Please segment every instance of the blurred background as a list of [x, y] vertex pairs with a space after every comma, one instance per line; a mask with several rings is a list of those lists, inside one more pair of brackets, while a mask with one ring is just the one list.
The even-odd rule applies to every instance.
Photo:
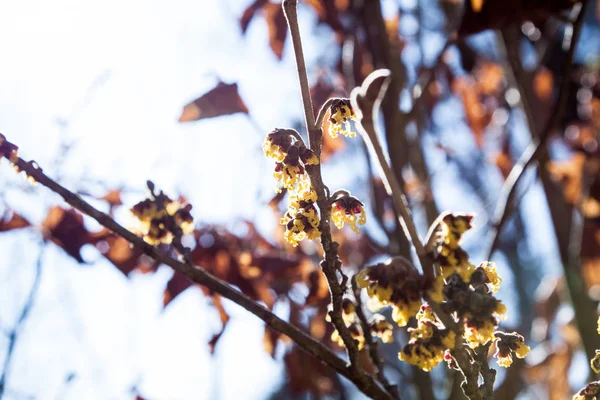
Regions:
[[[596, 330], [597, 303], [600, 298], [600, 195], [598, 134], [600, 126], [600, 12], [596, 1], [588, 2], [570, 72], [567, 68], [574, 22], [584, 3], [568, 1], [350, 0], [306, 0], [299, 3], [299, 17], [315, 108], [333, 96], [344, 97], [375, 68], [391, 68], [394, 81], [382, 106], [379, 125], [392, 167], [404, 186], [422, 235], [441, 211], [476, 213], [475, 227], [465, 235], [464, 245], [474, 264], [489, 259], [493, 216], [509, 173], [532, 140], [544, 140], [543, 151], [521, 181], [492, 255], [504, 282], [497, 296], [508, 306], [508, 318], [500, 326], [524, 335], [533, 352], [508, 370], [498, 368], [497, 399], [567, 399], [593, 377], [588, 360], [600, 343]], [[345, 355], [330, 339], [332, 328], [324, 319], [330, 294], [318, 266], [320, 248], [306, 240], [297, 249], [284, 242], [279, 221], [285, 209], [285, 193], [276, 195], [272, 161], [263, 156], [261, 145], [270, 129], [289, 127], [306, 134], [294, 57], [280, 4], [265, 0], [123, 1], [26, 0], [0, 4], [0, 132], [19, 147], [20, 157], [37, 161], [43, 171], [125, 225], [132, 224], [128, 209], [145, 197], [147, 179], [171, 196], [193, 204], [196, 231], [186, 239], [195, 262]], [[0, 399], [353, 399], [364, 398], [353, 386], [240, 307], [205, 290], [133, 250], [124, 241], [73, 210], [42, 186], [30, 184], [4, 161], [0, 175]], [[368, 222], [359, 236], [347, 228], [334, 233], [347, 274], [395, 255], [413, 255], [397, 222], [396, 213], [361, 139], [325, 138], [324, 180], [330, 188], [346, 188], [366, 204]], [[461, 399], [460, 380], [443, 365], [426, 374], [396, 359], [407, 337], [405, 328], [397, 328], [394, 343], [380, 345], [390, 380], [400, 386], [402, 398]], [[561, 84], [570, 83], [561, 106]]]

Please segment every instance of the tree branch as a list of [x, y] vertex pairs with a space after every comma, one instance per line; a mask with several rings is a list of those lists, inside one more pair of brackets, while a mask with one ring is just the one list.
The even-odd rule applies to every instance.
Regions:
[[345, 363], [323, 344], [293, 325], [283, 320], [264, 307], [229, 285], [201, 268], [181, 262], [169, 256], [157, 248], [147, 243], [139, 237], [116, 222], [108, 215], [98, 210], [78, 196], [44, 174], [41, 168], [34, 162], [27, 162], [19, 157], [13, 157], [12, 161], [18, 169], [24, 172], [40, 184], [61, 196], [65, 202], [93, 219], [117, 235], [125, 239], [148, 256], [161, 263], [169, 266], [189, 279], [232, 301], [258, 317], [275, 330], [290, 337], [300, 348], [319, 359], [340, 374], [356, 384], [363, 392], [375, 398], [389, 399], [390, 398], [375, 382], [370, 376], [364, 376], [363, 380], [367, 382], [366, 386], [354, 376], [353, 372]]
[[557, 101], [550, 118], [538, 138], [534, 138], [512, 169], [502, 188], [499, 200], [492, 218], [492, 224], [489, 235], [488, 258], [490, 260], [499, 243], [499, 236], [511, 213], [511, 203], [516, 192], [516, 188], [528, 167], [534, 163], [543, 152], [546, 144], [559, 123], [565, 111], [568, 94], [571, 81], [570, 77], [574, 61], [575, 50], [580, 37], [585, 13], [589, 2], [583, 2], [573, 28], [573, 34], [567, 57], [564, 76], [559, 92]]
[[[350, 362], [350, 368], [356, 385], [364, 392], [378, 398], [390, 398], [390, 394], [382, 390], [368, 374], [361, 368], [358, 345], [342, 318], [342, 303], [344, 294], [346, 290], [345, 284], [347, 277], [343, 275], [337, 251], [339, 245], [332, 240], [330, 225], [331, 204], [322, 179], [320, 162], [321, 158], [322, 138], [323, 133], [321, 127], [316, 125], [311, 98], [297, 15], [297, 0], [283, 0], [282, 5], [289, 27], [295, 56], [305, 115], [310, 147], [319, 159], [319, 164], [306, 167], [313, 189], [317, 195], [317, 203], [320, 214], [320, 222], [321, 242], [326, 257], [320, 264], [328, 282], [331, 296], [332, 310], [330, 314], [331, 321], [339, 333], [346, 348]], [[338, 271], [342, 276], [342, 285], [338, 279]], [[320, 121], [324, 118], [324, 113], [320, 112]]]

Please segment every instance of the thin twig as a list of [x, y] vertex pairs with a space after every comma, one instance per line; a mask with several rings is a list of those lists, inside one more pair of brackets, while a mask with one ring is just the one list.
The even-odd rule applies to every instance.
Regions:
[[316, 123], [316, 127], [322, 127], [324, 120], [326, 114], [329, 108], [335, 99], [336, 98], [329, 98], [322, 106], [317, 116]]
[[[342, 273], [340, 261], [337, 252], [339, 244], [332, 240], [330, 224], [331, 206], [329, 197], [322, 179], [320, 163], [323, 133], [321, 127], [316, 125], [302, 46], [297, 14], [297, 0], [283, 0], [282, 5], [288, 24], [293, 45], [302, 97], [310, 147], [319, 160], [319, 164], [307, 166], [307, 170], [313, 190], [317, 193], [317, 203], [320, 214], [320, 222], [321, 242], [326, 257], [320, 264], [328, 282], [331, 296], [332, 310], [330, 314], [331, 320], [341, 337], [348, 354], [354, 383], [364, 392], [378, 398], [390, 398], [390, 394], [382, 390], [362, 368], [360, 362], [358, 345], [342, 318], [342, 301], [346, 289], [345, 284], [347, 277]], [[338, 279], [338, 272], [342, 277], [342, 284]]]
[[22, 331], [25, 322], [33, 306], [38, 293], [42, 272], [42, 265], [45, 246], [46, 245], [42, 244], [40, 250], [36, 263], [34, 279], [26, 301], [23, 307], [14, 327], [10, 333], [8, 339], [8, 346], [1, 377], [0, 378], [0, 400], [2, 399], [6, 391], [7, 381], [9, 375], [12, 359], [13, 361], [14, 352], [19, 335]]
[[501, 190], [500, 197], [493, 215], [492, 224], [489, 235], [488, 259], [490, 260], [499, 243], [499, 236], [511, 213], [511, 204], [516, 191], [517, 186], [528, 167], [534, 163], [543, 152], [549, 139], [561, 120], [566, 108], [571, 81], [570, 77], [574, 61], [575, 50], [580, 37], [586, 10], [589, 2], [583, 2], [576, 20], [574, 24], [573, 35], [567, 56], [567, 60], [563, 80], [560, 89], [556, 105], [544, 129], [538, 137], [533, 139], [510, 172]]
[[[343, 376], [356, 383], [356, 379], [353, 373], [343, 360], [338, 357], [328, 348], [320, 342], [293, 325], [276, 316], [269, 310], [203, 269], [195, 266], [178, 261], [157, 248], [147, 243], [139, 237], [119, 224], [108, 215], [98, 210], [75, 194], [44, 174], [35, 162], [28, 162], [18, 157], [14, 163], [18, 168], [39, 183], [62, 197], [66, 203], [77, 209], [127, 241], [148, 256], [161, 263], [167, 265], [196, 283], [204, 286], [213, 292], [217, 293], [239, 305], [262, 320], [273, 329], [289, 337], [303, 350], [316, 357]], [[367, 382], [367, 386], [358, 386], [361, 390], [366, 389], [365, 393], [374, 397], [388, 399], [384, 392], [369, 375], [362, 379]]]
[[[407, 237], [410, 238], [419, 258], [425, 258], [426, 252], [418, 235], [405, 194], [389, 165], [386, 159], [375, 129], [373, 118], [374, 108], [378, 106], [385, 88], [389, 75], [389, 70], [378, 70], [371, 74], [365, 81], [362, 86], [353, 90], [351, 97], [352, 104], [357, 116], [357, 127], [369, 149], [375, 154], [377, 162], [381, 169], [381, 177], [388, 193], [392, 198], [395, 206], [401, 217], [400, 222]], [[431, 262], [428, 266], [423, 265], [424, 273], [428, 276], [433, 277], [433, 266]], [[379, 83], [379, 88], [374, 88], [372, 93], [367, 93], [375, 79], [383, 80]]]
[[383, 384], [386, 389], [396, 400], [400, 400], [400, 396], [397, 385], [392, 385], [385, 376], [384, 371], [383, 361], [378, 351], [378, 344], [374, 339], [366, 316], [363, 309], [361, 294], [361, 289], [356, 282], [356, 275], [354, 275], [351, 280], [352, 288], [356, 304], [356, 313], [361, 323], [363, 330], [363, 334], [365, 339], [365, 343], [368, 349], [370, 357], [375, 368], [378, 380]]
[[479, 373], [481, 374], [483, 381], [479, 388], [484, 399], [494, 399], [494, 386], [496, 375], [496, 369], [490, 368], [488, 360], [488, 355], [489, 351], [492, 341], [489, 341], [486, 345], [481, 345], [474, 351], [476, 356], [475, 360], [479, 365]]
[[[386, 159], [379, 141], [373, 118], [385, 93], [390, 74], [388, 70], [376, 70], [366, 78], [361, 87], [357, 87], [352, 91], [351, 98], [352, 105], [356, 113], [357, 125], [358, 130], [366, 144], [375, 156], [381, 171], [381, 177], [385, 187], [401, 217], [400, 223], [403, 227], [405, 233], [415, 247], [424, 275], [429, 279], [434, 279], [435, 275], [433, 260], [431, 254], [427, 252], [419, 236], [403, 191]], [[456, 325], [448, 315], [442, 311], [440, 305], [432, 301], [426, 293], [424, 297], [446, 328], [456, 331]]]
[[[442, 64], [445, 52], [453, 45], [457, 43], [457, 33], [455, 32], [450, 35], [441, 51], [438, 55], [433, 65], [419, 78], [411, 91], [413, 98], [413, 104], [410, 110], [405, 114], [410, 117], [413, 118], [418, 111], [429, 87], [434, 81], [436, 69]], [[427, 74], [425, 79], [421, 79], [424, 74]], [[421, 84], [422, 80], [424, 83]]]

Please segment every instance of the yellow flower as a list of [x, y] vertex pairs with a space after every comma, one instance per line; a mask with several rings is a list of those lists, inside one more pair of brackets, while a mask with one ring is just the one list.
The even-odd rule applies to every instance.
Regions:
[[393, 304], [392, 313], [392, 319], [401, 327], [405, 326], [409, 323], [410, 318], [415, 316], [419, 310], [421, 306], [421, 301], [422, 300], [418, 299], [414, 301], [398, 301]]
[[379, 314], [374, 314], [371, 318], [369, 325], [372, 333], [381, 339], [383, 343], [388, 343], [393, 342], [393, 326], [387, 321], [383, 315]]
[[[279, 183], [281, 187], [291, 191], [295, 190], [297, 184], [301, 183], [306, 179], [304, 166], [300, 165], [296, 165], [280, 163], [277, 163], [274, 171], [273, 176]], [[279, 189], [275, 189], [279, 192], [282, 191]]]
[[467, 341], [469, 346], [473, 349], [477, 348], [478, 346], [486, 344], [489, 341], [494, 339], [494, 331], [496, 326], [491, 319], [485, 321], [476, 323], [470, 322], [467, 323], [465, 329], [465, 338]]
[[530, 351], [530, 347], [526, 345], [525, 345], [524, 341], [519, 341], [521, 342], [517, 342], [516, 346], [515, 353], [518, 358], [523, 359]]
[[429, 304], [426, 303], [421, 306], [419, 311], [416, 315], [416, 319], [420, 322], [427, 321], [435, 323], [437, 322], [437, 320], [433, 312], [433, 310]]
[[599, 316], [597, 323], [598, 326], [597, 329], [598, 334], [600, 334], [600, 318]]
[[329, 117], [330, 124], [329, 133], [332, 138], [336, 138], [340, 133], [348, 137], [355, 137], [356, 133], [351, 131], [349, 125], [349, 121], [355, 119], [355, 114], [350, 103], [349, 99], [335, 99], [330, 107], [330, 119]]
[[439, 275], [433, 281], [431, 289], [429, 289], [427, 293], [428, 293], [430, 299], [434, 302], [439, 303], [443, 302], [444, 298], [443, 293], [444, 285], [444, 281], [443, 276]]
[[430, 371], [444, 360], [444, 352], [441, 348], [433, 346], [429, 346], [425, 343], [416, 342], [414, 343], [410, 343], [405, 346], [399, 354], [399, 359], [410, 364], [418, 367], [425, 371]]
[[522, 359], [530, 352], [530, 348], [524, 344], [524, 337], [514, 332], [509, 334], [502, 332], [495, 332], [496, 341], [495, 342], [497, 350], [494, 356], [498, 359], [498, 365], [506, 368], [512, 365], [513, 359], [513, 355]]
[[143, 238], [149, 244], [156, 245], [163, 243], [168, 244], [172, 242], [177, 227], [185, 234], [193, 232], [194, 228], [193, 218], [190, 212], [192, 206], [189, 204], [182, 206], [179, 202], [171, 200], [161, 192], [158, 198], [148, 198], [138, 203], [131, 208], [131, 213], [137, 220], [137, 225], [135, 229]]
[[278, 162], [282, 162], [286, 156], [289, 148], [291, 147], [292, 143], [295, 139], [293, 135], [295, 131], [287, 129], [275, 129], [268, 134], [262, 146], [264, 154], [268, 157], [274, 159]]
[[480, 265], [483, 269], [487, 278], [489, 287], [494, 293], [497, 292], [502, 282], [502, 278], [497, 274], [497, 270], [495, 264], [492, 262], [485, 262]]
[[336, 227], [339, 229], [343, 228], [344, 224], [348, 224], [355, 233], [360, 233], [356, 223], [363, 226], [366, 222], [366, 214], [362, 203], [356, 198], [344, 193], [343, 195], [336, 198], [332, 203], [331, 218]]
[[319, 226], [320, 220], [314, 205], [311, 203], [306, 205], [306, 207], [295, 210], [289, 210], [294, 213], [293, 215], [288, 212], [281, 220], [280, 223], [286, 226], [286, 230], [284, 234], [284, 239], [295, 247], [297, 246], [299, 242], [305, 239], [314, 240], [320, 236]]

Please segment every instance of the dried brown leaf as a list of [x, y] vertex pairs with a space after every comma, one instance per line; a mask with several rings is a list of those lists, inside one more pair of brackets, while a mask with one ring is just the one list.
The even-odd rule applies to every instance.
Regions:
[[288, 26], [281, 4], [277, 3], [270, 3], [264, 4], [265, 18], [268, 25], [269, 35], [269, 45], [276, 57], [280, 60], [282, 59], [284, 47], [287, 35]]
[[64, 209], [57, 206], [50, 209], [45, 220], [42, 222], [42, 229], [44, 237], [52, 241], [80, 263], [85, 263], [80, 253], [82, 247], [92, 241], [89, 233], [83, 224], [83, 216], [74, 209]]
[[217, 86], [184, 107], [183, 111], [178, 122], [187, 122], [239, 113], [243, 113], [247, 114], [249, 112], [238, 92], [238, 88], [236, 83], [228, 84], [220, 82]]
[[27, 227], [31, 225], [28, 220], [18, 214], [14, 213], [5, 213], [0, 220], [0, 232], [11, 231], [9, 230], [19, 229]]

